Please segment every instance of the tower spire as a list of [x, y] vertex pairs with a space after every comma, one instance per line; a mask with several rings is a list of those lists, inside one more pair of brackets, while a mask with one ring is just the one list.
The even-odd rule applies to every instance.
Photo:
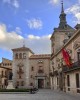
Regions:
[[61, 2], [62, 8], [61, 9], [61, 13], [64, 13], [63, 1], [63, 0]]
[[67, 25], [66, 19], [66, 15], [64, 11], [63, 0], [61, 0], [61, 13], [59, 17], [60, 19], [59, 28], [62, 28], [60, 29], [65, 28], [66, 28], [66, 23]]

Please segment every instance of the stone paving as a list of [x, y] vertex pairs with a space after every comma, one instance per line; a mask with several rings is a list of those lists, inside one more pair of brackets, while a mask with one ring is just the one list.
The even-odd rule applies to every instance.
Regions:
[[25, 94], [0, 94], [0, 100], [80, 100], [80, 95], [74, 95], [62, 92], [52, 90], [46, 89], [44, 90], [39, 90], [37, 93], [33, 94], [27, 94], [29, 93]]

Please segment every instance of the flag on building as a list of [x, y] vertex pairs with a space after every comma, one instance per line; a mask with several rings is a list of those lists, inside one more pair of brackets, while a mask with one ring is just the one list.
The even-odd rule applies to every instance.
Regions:
[[71, 58], [68, 52], [64, 49], [62, 49], [62, 52], [63, 58], [67, 66], [70, 67], [72, 65]]

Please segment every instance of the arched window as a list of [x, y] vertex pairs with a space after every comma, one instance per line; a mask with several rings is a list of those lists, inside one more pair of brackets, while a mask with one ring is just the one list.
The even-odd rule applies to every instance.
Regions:
[[15, 56], [16, 59], [18, 59], [18, 53], [16, 53]]
[[22, 59], [22, 53], [19, 54], [19, 59]]
[[23, 57], [25, 60], [26, 56], [26, 53], [23, 53]]

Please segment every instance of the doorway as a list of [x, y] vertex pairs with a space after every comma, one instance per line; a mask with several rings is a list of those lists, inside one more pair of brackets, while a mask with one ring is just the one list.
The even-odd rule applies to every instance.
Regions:
[[38, 79], [38, 88], [44, 88], [44, 79]]

